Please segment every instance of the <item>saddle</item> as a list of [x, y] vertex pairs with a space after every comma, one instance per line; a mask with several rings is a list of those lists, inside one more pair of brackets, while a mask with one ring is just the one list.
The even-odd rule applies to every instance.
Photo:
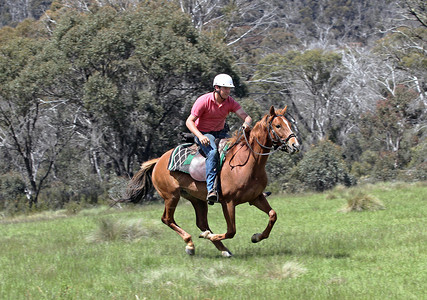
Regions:
[[[190, 175], [194, 180], [199, 181], [206, 181], [206, 172], [205, 157], [202, 153], [197, 144], [193, 143], [185, 143], [175, 147], [170, 157], [168, 165], [168, 170], [173, 171], [178, 171], [186, 173]], [[228, 139], [222, 139], [219, 141], [218, 150], [220, 159], [219, 160], [218, 175], [220, 171], [225, 160], [226, 153], [229, 147]]]

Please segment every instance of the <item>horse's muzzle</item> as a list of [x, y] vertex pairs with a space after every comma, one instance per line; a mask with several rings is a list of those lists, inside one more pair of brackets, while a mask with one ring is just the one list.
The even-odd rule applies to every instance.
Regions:
[[283, 144], [280, 148], [280, 150], [284, 151], [290, 154], [292, 154], [296, 153], [300, 151], [300, 145], [297, 143], [292, 143], [291, 145], [285, 144], [287, 145]]

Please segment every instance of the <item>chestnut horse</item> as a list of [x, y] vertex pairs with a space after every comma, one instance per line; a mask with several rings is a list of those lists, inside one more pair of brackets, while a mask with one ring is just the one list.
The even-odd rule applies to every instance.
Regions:
[[267, 184], [267, 176], [265, 167], [269, 154], [279, 149], [291, 153], [298, 152], [300, 146], [288, 120], [284, 116], [286, 108], [276, 111], [272, 105], [269, 113], [256, 123], [250, 132], [231, 138], [229, 142], [232, 146], [228, 151], [222, 168], [220, 172], [220, 184], [219, 199], [227, 225], [227, 232], [222, 234], [212, 234], [208, 224], [208, 207], [206, 199], [207, 193], [206, 182], [196, 181], [188, 174], [181, 172], [168, 170], [168, 163], [173, 149], [165, 153], [159, 158], [153, 159], [142, 164], [141, 168], [130, 181], [127, 191], [127, 198], [121, 201], [139, 202], [153, 185], [159, 194], [164, 199], [165, 209], [161, 220], [180, 235], [186, 244], [186, 252], [190, 255], [194, 255], [195, 248], [191, 235], [178, 226], [174, 218], [174, 213], [181, 196], [189, 200], [195, 209], [197, 226], [202, 231], [200, 237], [210, 240], [225, 257], [232, 256], [231, 252], [223, 245], [222, 240], [233, 238], [236, 232], [235, 219], [235, 206], [247, 202], [269, 215], [268, 225], [262, 233], [257, 233], [252, 236], [252, 242], [256, 243], [268, 237], [276, 220], [276, 213], [269, 204], [263, 192]]

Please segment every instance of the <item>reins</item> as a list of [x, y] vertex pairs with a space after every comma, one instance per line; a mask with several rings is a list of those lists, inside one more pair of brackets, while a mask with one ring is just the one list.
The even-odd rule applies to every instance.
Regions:
[[275, 148], [273, 147], [268, 147], [264, 145], [263, 146], [255, 136], [255, 138], [258, 144], [263, 148], [268, 150], [275, 149], [271, 152], [263, 153], [257, 152], [253, 149], [252, 148], [246, 136], [245, 131], [243, 131], [243, 135], [245, 139], [247, 145], [251, 151], [255, 154], [263, 156], [270, 155], [271, 155], [277, 151], [279, 150], [279, 148], [273, 149]]

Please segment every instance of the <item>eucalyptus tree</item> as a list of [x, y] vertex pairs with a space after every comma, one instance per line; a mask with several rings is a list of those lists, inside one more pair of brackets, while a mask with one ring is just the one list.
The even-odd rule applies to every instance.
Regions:
[[375, 111], [364, 114], [361, 119], [361, 132], [367, 142], [368, 148], [383, 153], [389, 153], [394, 160], [394, 168], [400, 168], [405, 167], [409, 160], [408, 156], [409, 148], [417, 145], [419, 141], [416, 132], [414, 135], [414, 127], [420, 120], [422, 113], [421, 109], [414, 109], [413, 105], [419, 96], [415, 90], [408, 88], [403, 85], [399, 85], [395, 90], [393, 94], [389, 93], [385, 100], [378, 100]]
[[[48, 12], [45, 19], [40, 23], [27, 21], [15, 29], [3, 28], [0, 34], [1, 45], [0, 50], [0, 145], [3, 157], [10, 158], [26, 180], [26, 192], [31, 205], [36, 203], [40, 192], [44, 185], [56, 175], [53, 171], [68, 167], [66, 163], [57, 161], [67, 146], [81, 151], [79, 163], [67, 162], [72, 167], [88, 161], [100, 180], [105, 179], [109, 168], [119, 175], [130, 174], [139, 162], [154, 156], [179, 143], [178, 136], [193, 102], [198, 95], [211, 89], [211, 81], [215, 74], [222, 72], [230, 73], [235, 78], [237, 95], [243, 95], [245, 90], [231, 64], [231, 58], [225, 47], [216, 41], [198, 33], [192, 25], [190, 19], [171, 3], [167, 2], [151, 2], [129, 11], [107, 6], [101, 7], [92, 6], [90, 11], [80, 13], [60, 5]], [[50, 25], [40, 29], [39, 24]]]
[[101, 164], [111, 164], [117, 176], [131, 173], [137, 163], [163, 152], [167, 148], [176, 145], [179, 132], [183, 129], [185, 119], [196, 96], [212, 88], [211, 81], [214, 75], [219, 72], [231, 73], [235, 78], [238, 85], [236, 92], [241, 94], [245, 92], [231, 64], [231, 58], [223, 45], [198, 33], [192, 25], [190, 19], [171, 3], [159, 1], [139, 6], [132, 10], [123, 11], [112, 7], [94, 7], [86, 13], [76, 14], [71, 10], [56, 21], [56, 25], [50, 28], [53, 33], [50, 43], [60, 58], [57, 63], [62, 66], [66, 66], [64, 81], [59, 87], [68, 97], [83, 108], [84, 113], [77, 123], [78, 131], [87, 139], [89, 147], [94, 153], [89, 156], [98, 157], [100, 152], [104, 158]]
[[427, 34], [425, 5], [423, 1], [407, 0], [399, 2], [402, 6], [402, 18], [396, 21], [395, 26], [387, 28], [385, 36], [376, 42], [371, 54], [376, 57], [377, 73], [372, 73], [371, 80], [377, 84], [377, 89], [380, 93], [375, 101], [375, 105], [370, 111], [363, 115], [361, 126], [361, 131], [368, 149], [384, 153], [388, 153], [394, 162], [394, 167], [404, 168], [411, 156], [411, 148], [423, 143], [426, 135], [426, 118], [427, 94], [425, 89], [427, 77], [427, 53], [426, 48]]
[[275, 54], [266, 57], [261, 61], [257, 71], [251, 83], [257, 86], [257, 91], [265, 94], [260, 101], [268, 102], [272, 101], [288, 103], [300, 128], [305, 136], [307, 142], [319, 140], [328, 136], [340, 115], [344, 114], [346, 109], [342, 96], [337, 93], [337, 87], [341, 84], [344, 75], [342, 71], [341, 55], [335, 52], [316, 49], [303, 52], [295, 51], [290, 51], [283, 55]]
[[11, 163], [21, 174], [26, 185], [25, 191], [30, 205], [37, 204], [39, 194], [52, 170], [57, 157], [73, 136], [73, 129], [69, 126], [64, 126], [64, 122], [69, 116], [68, 112], [69, 108], [59, 99], [52, 98], [44, 92], [44, 88], [50, 85], [50, 81], [45, 81], [43, 74], [46, 69], [39, 64], [38, 57], [43, 50], [45, 39], [41, 37], [33, 36], [35, 23], [30, 21], [26, 21], [13, 30], [5, 29], [0, 34], [2, 42], [0, 48], [0, 146], [2, 151], [7, 153]]
[[[385, 70], [377, 79], [383, 92], [383, 97], [379, 105], [384, 108], [380, 112], [386, 110], [387, 104], [396, 106], [389, 115], [396, 116], [397, 122], [391, 126], [382, 126], [383, 132], [387, 137], [382, 138], [385, 142], [389, 151], [402, 152], [405, 133], [408, 137], [406, 140], [407, 148], [415, 146], [414, 141], [424, 141], [427, 134], [426, 125], [427, 90], [426, 92], [427, 78], [427, 27], [426, 23], [427, 17], [426, 5], [425, 1], [411, 0], [398, 1], [402, 6], [401, 19], [396, 22], [396, 26], [388, 28], [386, 36], [377, 42], [373, 51], [381, 62], [381, 68]], [[408, 157], [409, 149], [405, 149]], [[400, 112], [404, 109], [405, 113]]]
[[427, 27], [427, 4], [422, 0], [403, 0], [399, 1], [400, 4], [403, 8], [405, 12], [405, 17], [409, 16], [408, 20], [416, 20], [421, 26], [426, 27]]
[[[426, 6], [424, 2], [410, 1], [404, 1], [408, 7], [408, 11], [404, 11], [404, 17], [415, 16], [413, 19], [400, 21], [397, 26], [392, 27], [387, 30], [387, 35], [376, 43], [375, 52], [382, 61], [389, 66], [389, 73], [393, 75], [394, 82], [397, 81], [397, 84], [389, 85], [385, 79], [383, 85], [388, 92], [393, 94], [395, 89], [399, 84], [404, 83], [412, 87], [418, 91], [420, 100], [425, 107], [427, 104], [427, 95], [424, 87], [427, 79], [427, 28], [426, 21], [427, 19]], [[425, 7], [423, 11], [420, 7]]]
[[51, 0], [0, 0], [0, 27], [6, 25], [16, 25], [25, 19], [30, 18], [37, 19], [48, 9], [52, 2]]

